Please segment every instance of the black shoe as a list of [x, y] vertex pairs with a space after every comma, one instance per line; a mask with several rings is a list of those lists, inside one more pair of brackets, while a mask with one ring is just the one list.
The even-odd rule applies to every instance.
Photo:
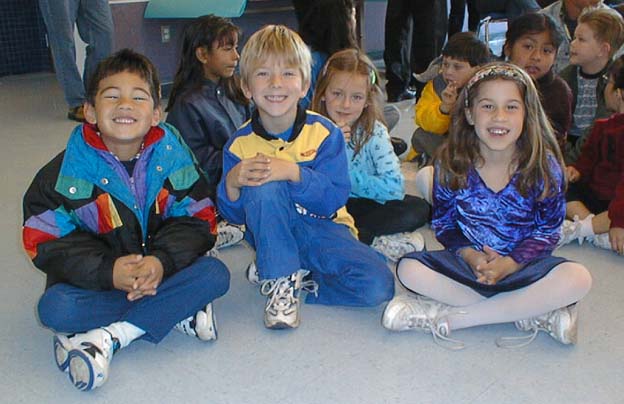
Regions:
[[396, 94], [388, 94], [388, 102], [390, 103], [399, 102], [405, 100], [413, 99], [416, 98], [416, 93], [409, 89], [405, 89], [402, 93]]
[[407, 149], [407, 143], [403, 140], [401, 138], [395, 137], [391, 137], [391, 141], [394, 151], [394, 153], [398, 156], [399, 156], [404, 153]]
[[85, 121], [84, 110], [82, 105], [77, 107], [69, 108], [67, 115], [67, 118], [78, 122], [83, 122]]

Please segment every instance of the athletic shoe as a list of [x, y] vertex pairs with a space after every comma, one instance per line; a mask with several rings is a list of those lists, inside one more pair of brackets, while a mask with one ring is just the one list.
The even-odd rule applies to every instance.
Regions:
[[603, 233], [595, 235], [589, 238], [590, 242], [595, 246], [603, 249], [612, 250], [612, 247], [609, 236], [609, 235], [608, 231], [607, 233]]
[[441, 346], [455, 350], [464, 348], [464, 344], [458, 341], [449, 338], [450, 332], [450, 328], [447, 317], [454, 309], [450, 306], [420, 295], [412, 294], [402, 294], [393, 298], [387, 305], [382, 316], [382, 326], [388, 330], [397, 331], [405, 331], [418, 330], [431, 333], [436, 343]]
[[289, 276], [280, 278], [261, 281], [261, 286], [260, 290], [262, 295], [268, 296], [265, 308], [264, 323], [266, 328], [273, 329], [277, 329], [298, 328], [300, 321], [299, 311], [300, 301], [299, 293], [303, 290], [316, 294], [318, 287], [315, 281], [309, 280], [305, 281], [304, 278], [310, 272], [302, 269]]
[[380, 252], [395, 263], [397, 261], [406, 254], [416, 251], [421, 251], [424, 247], [424, 237], [418, 232], [407, 232], [405, 233], [399, 233], [388, 235], [384, 235], [376, 237], [371, 244], [371, 247]]
[[[531, 343], [536, 337], [539, 331], [547, 332], [553, 338], [563, 344], [576, 344], [577, 340], [578, 320], [578, 308], [576, 303], [571, 305], [557, 309], [545, 314], [525, 320], [521, 320], [514, 323], [518, 330], [528, 332], [532, 332], [532, 334], [524, 337], [507, 337], [499, 338], [496, 343], [499, 347], [512, 348], [516, 348], [525, 346]], [[527, 340], [518, 344], [511, 344], [508, 342]]]
[[61, 368], [59, 358], [59, 352], [56, 342], [58, 339], [60, 345], [66, 348], [71, 346], [73, 348], [67, 352], [66, 368], [70, 380], [74, 386], [80, 390], [86, 391], [94, 389], [104, 384], [108, 378], [109, 366], [115, 351], [119, 349], [119, 341], [115, 338], [106, 330], [102, 328], [98, 328], [83, 334], [78, 334], [65, 340], [65, 337], [57, 335], [55, 339], [55, 356], [60, 369]]
[[82, 105], [68, 109], [67, 118], [78, 122], [85, 122], [84, 109]]
[[255, 285], [260, 285], [261, 283], [255, 261], [252, 261], [248, 266], [246, 270], [246, 277], [251, 284]]
[[576, 239], [581, 246], [584, 240], [584, 238], [580, 235], [581, 229], [581, 224], [578, 216], [575, 215], [572, 221], [568, 220], [564, 220], [562, 225], [560, 229], [560, 237], [556, 247], [560, 247], [567, 244], [568, 244]]
[[174, 327], [175, 329], [184, 334], [195, 337], [203, 341], [212, 341], [218, 338], [215, 315], [212, 307], [212, 303], [209, 303], [204, 309], [197, 312], [195, 316], [192, 316], [178, 323]]
[[213, 248], [218, 249], [225, 248], [236, 244], [242, 240], [244, 236], [244, 232], [240, 226], [234, 225], [229, 223], [225, 221], [220, 221], [217, 226], [217, 236], [215, 244]]

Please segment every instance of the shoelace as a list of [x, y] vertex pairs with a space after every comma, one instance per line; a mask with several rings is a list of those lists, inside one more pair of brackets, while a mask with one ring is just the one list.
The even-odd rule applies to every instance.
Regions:
[[[410, 327], [414, 328], [429, 329], [433, 336], [434, 342], [438, 345], [446, 349], [453, 350], [460, 350], [465, 348], [465, 344], [461, 341], [443, 335], [438, 328], [438, 323], [441, 317], [447, 316], [451, 314], [466, 314], [466, 312], [454, 308], [451, 310], [441, 310], [433, 319], [426, 317], [424, 318], [416, 314], [406, 316]], [[418, 299], [421, 303], [421, 307], [431, 304], [417, 296]]]
[[191, 316], [186, 319], [179, 322], [174, 326], [175, 329], [185, 334], [192, 336], [197, 336], [194, 323], [195, 323], [195, 316]]
[[[539, 327], [533, 327], [533, 332], [528, 335], [513, 337], [500, 337], [495, 340], [497, 347], [508, 349], [515, 349], [524, 347], [532, 343], [540, 330], [547, 331], [546, 329]], [[524, 341], [519, 343], [514, 343], [514, 341]]]
[[261, 294], [265, 296], [270, 296], [265, 307], [265, 311], [268, 311], [273, 308], [278, 311], [285, 311], [291, 307], [292, 305], [296, 303], [296, 299], [294, 295], [295, 289], [289, 277], [281, 277], [276, 279], [266, 280], [262, 282], [260, 290]]

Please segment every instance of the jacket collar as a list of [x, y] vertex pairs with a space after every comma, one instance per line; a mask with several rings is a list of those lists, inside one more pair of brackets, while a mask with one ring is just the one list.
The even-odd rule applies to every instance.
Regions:
[[[293, 129], [290, 137], [287, 142], [292, 142], [298, 137], [306, 122], [307, 114], [305, 109], [298, 105], [296, 117], [293, 125]], [[264, 139], [268, 140], [272, 140], [277, 139], [271, 135], [265, 130], [260, 121], [259, 113], [256, 108], [253, 112], [251, 120], [252, 128], [253, 132]]]

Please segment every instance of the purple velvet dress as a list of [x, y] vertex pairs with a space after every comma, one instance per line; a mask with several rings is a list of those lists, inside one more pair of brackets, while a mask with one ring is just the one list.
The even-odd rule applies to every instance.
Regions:
[[[543, 277], [553, 268], [566, 259], [550, 256], [559, 239], [559, 230], [565, 216], [564, 180], [562, 169], [554, 158], [549, 158], [550, 170], [558, 186], [550, 196], [540, 199], [544, 184], [530, 191], [527, 196], [522, 196], [517, 187], [519, 177], [516, 172], [503, 190], [495, 192], [488, 188], [475, 169], [471, 168], [467, 177], [467, 187], [454, 191], [440, 185], [437, 179], [437, 167], [434, 175], [432, 228], [439, 242], [445, 246], [446, 250], [408, 254], [405, 258], [417, 259], [429, 267], [473, 289], [484, 296], [491, 296], [500, 292], [514, 290], [528, 285]], [[501, 280], [495, 285], [486, 285], [479, 283], [468, 264], [455, 253], [463, 247], [472, 247], [481, 251], [486, 244], [503, 256], [509, 256], [517, 262], [525, 265], [522, 269]]]

